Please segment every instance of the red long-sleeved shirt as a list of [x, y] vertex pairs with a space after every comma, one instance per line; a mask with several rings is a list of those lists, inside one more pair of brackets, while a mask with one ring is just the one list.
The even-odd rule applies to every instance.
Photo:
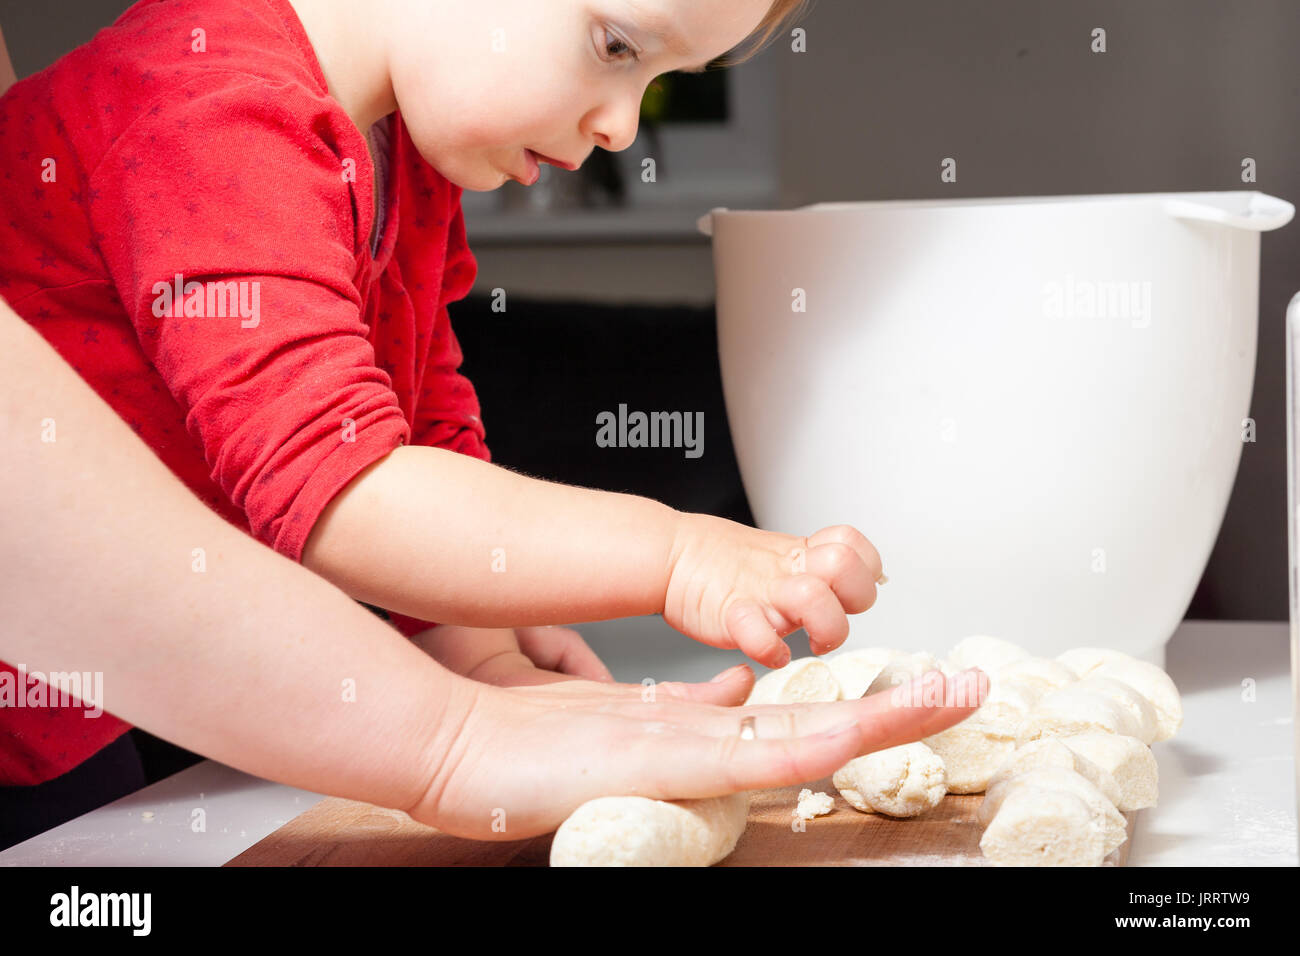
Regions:
[[[301, 24], [286, 0], [143, 0], [84, 45], [0, 98], [0, 296], [33, 325], [197, 496], [229, 521], [296, 561], [323, 507], [360, 472], [403, 442], [443, 447], [489, 460], [475, 391], [458, 370], [462, 358], [446, 306], [469, 293], [476, 274], [460, 207], [461, 192], [422, 159], [395, 114], [384, 231], [376, 256], [370, 252], [375, 173], [365, 139], [327, 90], [327, 83]], [[0, 784], [35, 784], [68, 771], [130, 728], [111, 714], [88, 719], [80, 707], [0, 707]], [[431, 624], [394, 614], [394, 622], [407, 636]], [[238, 315], [209, 314], [238, 301], [247, 308]], [[176, 287], [178, 274], [182, 296], [169, 303], [163, 286]], [[127, 582], [147, 603], [149, 582]]]

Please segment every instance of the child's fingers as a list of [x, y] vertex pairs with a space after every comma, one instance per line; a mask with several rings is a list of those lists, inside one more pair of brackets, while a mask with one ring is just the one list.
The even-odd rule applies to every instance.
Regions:
[[778, 612], [807, 631], [813, 654], [824, 654], [840, 646], [846, 640], [849, 633], [849, 624], [840, 600], [824, 580], [813, 574], [801, 574], [777, 580], [772, 592], [772, 603]]
[[489, 682], [535, 697], [540, 694], [552, 700], [569, 699], [576, 703], [589, 703], [593, 696], [603, 699], [625, 699], [647, 703], [656, 703], [664, 699], [729, 708], [742, 704], [747, 698], [754, 684], [754, 673], [747, 665], [739, 665], [722, 672], [711, 681], [697, 683], [672, 681], [639, 683], [627, 683], [586, 680], [539, 670], [512, 677], [509, 683]]
[[746, 656], [767, 667], [775, 669], [782, 667], [789, 662], [791, 655], [789, 649], [768, 620], [760, 605], [752, 601], [737, 601], [727, 609], [724, 623], [729, 637]]
[[879, 574], [870, 569], [861, 554], [845, 543], [839, 542], [827, 542], [809, 549], [806, 556], [806, 571], [824, 580], [835, 594], [844, 610], [850, 613], [860, 613], [866, 611], [874, 604], [877, 594], [875, 581]]
[[860, 531], [849, 525], [835, 525], [820, 530], [806, 539], [810, 549], [829, 543], [837, 543], [846, 545], [858, 553], [867, 567], [872, 582], [878, 581], [883, 573], [881, 556], [875, 547]]
[[576, 630], [564, 627], [515, 627], [515, 635], [521, 651], [540, 669], [595, 681], [614, 682], [613, 675]]

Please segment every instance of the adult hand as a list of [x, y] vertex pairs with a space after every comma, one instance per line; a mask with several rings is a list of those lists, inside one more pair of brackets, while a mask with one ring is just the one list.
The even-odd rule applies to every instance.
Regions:
[[[405, 810], [413, 817], [454, 835], [485, 840], [514, 840], [552, 831], [586, 800], [608, 795], [637, 795], [661, 799], [704, 798], [746, 790], [774, 788], [821, 779], [859, 755], [921, 739], [965, 719], [981, 703], [987, 682], [974, 670], [949, 678], [934, 670], [910, 685], [856, 700], [800, 705], [723, 707], [655, 695], [651, 700], [625, 694], [591, 692], [592, 682], [505, 689], [459, 680], [438, 724], [442, 730], [426, 759], [428, 787], [421, 799]], [[752, 717], [753, 739], [741, 736], [742, 719]]]

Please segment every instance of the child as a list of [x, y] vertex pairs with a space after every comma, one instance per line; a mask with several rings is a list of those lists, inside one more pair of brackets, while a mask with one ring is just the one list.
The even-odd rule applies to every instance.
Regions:
[[[595, 147], [622, 150], [634, 141], [641, 94], [657, 73], [705, 64], [752, 35], [767, 40], [800, 4], [784, 0], [645, 0], [641, 2], [392, 0], [364, 7], [346, 0], [147, 0], [48, 69], [15, 85], [0, 102], [0, 193], [7, 216], [0, 291], [189, 487], [226, 520], [365, 602], [391, 610], [398, 629], [465, 674], [497, 659], [519, 663], [494, 674], [494, 683], [535, 683], [515, 627], [656, 613], [696, 640], [781, 667], [791, 655], [780, 638], [803, 626], [816, 654], [838, 647], [848, 635], [847, 616], [872, 606], [881, 558], [860, 531], [838, 525], [805, 537], [765, 532], [706, 515], [680, 514], [653, 500], [536, 481], [490, 464], [473, 387], [457, 371], [461, 358], [446, 307], [469, 292], [476, 274], [460, 211], [460, 191], [536, 180], [536, 157], [576, 168]], [[48, 714], [44, 741], [10, 731], [0, 742], [0, 780], [36, 784], [74, 767], [127, 729], [107, 714], [88, 732], [77, 714]]]

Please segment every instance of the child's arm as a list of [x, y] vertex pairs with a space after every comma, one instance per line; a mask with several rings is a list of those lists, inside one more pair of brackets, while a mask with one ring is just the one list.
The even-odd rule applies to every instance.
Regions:
[[330, 502], [308, 538], [302, 562], [359, 599], [417, 618], [478, 627], [560, 623], [659, 613], [676, 629], [713, 646], [736, 647], [767, 666], [781, 666], [790, 656], [780, 637], [803, 625], [819, 653], [836, 647], [848, 636], [845, 613], [866, 610], [874, 601], [881, 560], [870, 542], [852, 528], [829, 528], [809, 538], [760, 531], [707, 515], [683, 514], [648, 498], [579, 488], [530, 478], [445, 448], [398, 447], [359, 475]]
[[480, 627], [563, 623], [661, 612], [678, 512], [665, 505], [639, 496], [607, 493], [530, 478], [456, 451], [420, 446], [403, 446], [358, 475], [325, 509], [308, 539], [301, 563], [328, 578], [360, 600], [423, 619]]

